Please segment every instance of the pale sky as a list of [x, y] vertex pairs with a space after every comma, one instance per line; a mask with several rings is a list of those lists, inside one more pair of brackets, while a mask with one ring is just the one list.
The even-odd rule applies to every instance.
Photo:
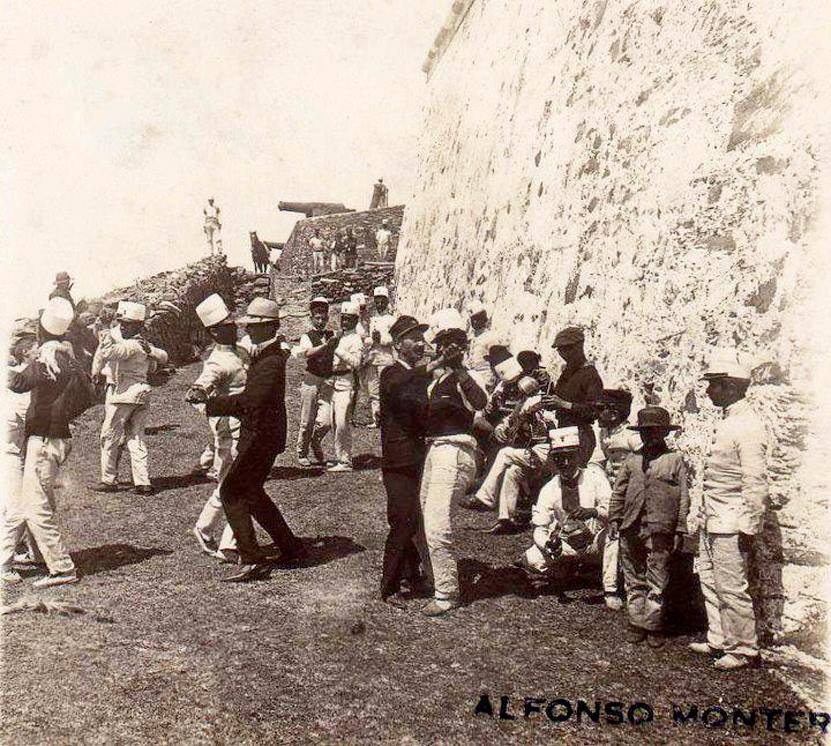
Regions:
[[224, 242], [230, 263], [250, 265], [248, 230], [267, 240], [285, 240], [299, 215], [277, 212], [277, 200], [344, 202], [348, 207], [368, 208], [373, 183], [381, 175], [389, 186], [391, 204], [405, 203], [414, 188], [417, 137], [427, 85], [420, 66], [450, 6], [449, 0], [236, 0], [232, 2], [119, 0], [116, 4], [77, 0], [71, 3], [6, 2], [0, 10], [0, 49], [5, 107], [0, 112], [0, 137], [7, 136], [0, 165], [0, 237], [6, 258], [4, 318], [33, 312], [47, 296], [56, 270], [67, 269], [76, 279], [77, 298], [196, 260], [205, 250], [201, 210], [212, 195], [222, 210]]

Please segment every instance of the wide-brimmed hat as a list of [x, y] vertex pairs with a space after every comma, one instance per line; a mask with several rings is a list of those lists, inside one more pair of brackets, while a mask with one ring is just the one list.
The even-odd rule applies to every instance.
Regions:
[[551, 451], [558, 452], [566, 452], [579, 450], [579, 431], [577, 426], [570, 426], [569, 427], [553, 428], [548, 431], [548, 437]]
[[408, 315], [402, 315], [394, 321], [389, 330], [390, 335], [394, 341], [398, 341], [402, 337], [407, 334], [416, 331], [423, 334], [430, 326], [426, 324], [420, 324], [416, 318]]
[[40, 317], [40, 324], [43, 329], [50, 334], [56, 336], [61, 336], [68, 330], [74, 318], [74, 310], [71, 303], [63, 298], [58, 297], [48, 300]]
[[484, 356], [484, 359], [492, 365], [495, 366], [512, 357], [509, 349], [506, 345], [499, 344], [489, 346], [488, 350]]
[[137, 322], [144, 322], [147, 317], [147, 309], [145, 305], [140, 303], [127, 301], [120, 301], [118, 305], [116, 313], [117, 317], [120, 321]]
[[60, 284], [64, 284], [72, 281], [71, 275], [65, 271], [61, 271], [56, 274], [54, 283], [56, 286]]
[[731, 378], [745, 380], [751, 380], [751, 367], [743, 354], [733, 348], [719, 347], [713, 349], [710, 354], [707, 369], [701, 380], [711, 380], [721, 378]]
[[631, 426], [627, 426], [629, 430], [639, 431], [648, 428], [659, 428], [669, 431], [673, 431], [681, 429], [679, 425], [672, 424], [670, 418], [669, 412], [664, 408], [657, 406], [648, 406], [638, 411], [637, 418], [637, 425]]
[[585, 339], [584, 331], [579, 327], [573, 326], [569, 326], [559, 331], [556, 335], [552, 346], [555, 347], [569, 346], [574, 344], [583, 343]]
[[597, 404], [610, 404], [620, 408], [631, 408], [633, 397], [629, 391], [624, 389], [603, 389], [603, 390], [597, 401]]
[[196, 313], [203, 325], [207, 328], [213, 327], [222, 324], [230, 324], [234, 323], [229, 310], [222, 297], [217, 294], [211, 294], [195, 307]]
[[258, 297], [252, 300], [249, 304], [244, 315], [236, 320], [237, 325], [250, 325], [277, 322], [280, 320], [279, 312], [280, 306], [274, 301], [266, 298]]

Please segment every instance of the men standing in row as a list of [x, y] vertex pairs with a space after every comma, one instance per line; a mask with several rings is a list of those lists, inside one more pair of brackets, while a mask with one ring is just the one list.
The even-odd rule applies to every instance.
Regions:
[[454, 556], [451, 521], [451, 505], [465, 494], [475, 477], [477, 442], [473, 434], [474, 412], [485, 408], [487, 397], [484, 387], [463, 364], [463, 356], [468, 342], [461, 315], [454, 309], [444, 309], [434, 316], [436, 330], [434, 338], [440, 364], [428, 389], [425, 435], [428, 448], [425, 460], [420, 495], [426, 539], [434, 578], [434, 600], [423, 609], [428, 616], [440, 616], [459, 605], [458, 567]]
[[287, 425], [285, 402], [285, 356], [281, 346], [279, 307], [275, 301], [256, 297], [248, 306], [246, 314], [236, 323], [245, 325], [255, 347], [245, 386], [241, 393], [209, 397], [203, 389], [194, 388], [189, 392], [188, 401], [193, 404], [206, 403], [206, 414], [211, 417], [230, 416], [240, 418], [241, 425], [237, 456], [220, 487], [220, 495], [228, 521], [236, 538], [240, 564], [239, 570], [223, 580], [241, 582], [267, 577], [273, 567], [257, 544], [252, 517], [266, 530], [280, 550], [280, 563], [297, 564], [306, 555], [302, 543], [291, 531], [278, 508], [265, 491], [264, 486], [277, 455], [285, 449]]
[[759, 663], [759, 649], [753, 605], [748, 590], [748, 560], [754, 537], [760, 532], [767, 504], [766, 455], [767, 437], [764, 425], [745, 398], [751, 379], [750, 368], [733, 349], [716, 349], [704, 378], [708, 383], [707, 394], [715, 406], [723, 409], [724, 419], [720, 421], [704, 468], [703, 501], [698, 523], [701, 529], [699, 545], [699, 574], [708, 620], [707, 641], [689, 645], [694, 652], [710, 655], [721, 655], [714, 665], [721, 670], [731, 670]]
[[312, 466], [308, 456], [310, 447], [318, 464], [325, 463], [321, 442], [331, 427], [331, 402], [332, 386], [327, 380], [332, 374], [335, 346], [329, 343], [335, 334], [326, 328], [329, 316], [329, 301], [322, 297], [315, 297], [310, 304], [312, 328], [302, 335], [298, 345], [292, 349], [292, 357], [306, 363], [300, 389], [300, 418], [297, 445], [297, 456], [300, 466]]
[[72, 348], [64, 336], [75, 316], [71, 303], [59, 297], [48, 301], [39, 321], [37, 357], [21, 370], [13, 373], [9, 380], [9, 388], [15, 393], [32, 392], [25, 420], [25, 458], [20, 489], [10, 490], [0, 526], [0, 577], [4, 583], [19, 583], [22, 579], [13, 569], [15, 549], [28, 529], [43, 557], [49, 574], [32, 585], [38, 588], [77, 582], [78, 578], [74, 564], [64, 546], [56, 520], [54, 489], [61, 467], [71, 452], [70, 420], [82, 410], [77, 401], [85, 392], [78, 385], [79, 366], [74, 360]]
[[100, 371], [105, 364], [109, 367], [111, 379], [106, 391], [105, 416], [101, 433], [101, 481], [95, 490], [103, 492], [117, 491], [118, 467], [121, 450], [126, 444], [131, 460], [133, 482], [136, 494], [148, 495], [153, 493], [148, 471], [148, 452], [144, 437], [151, 388], [148, 382], [148, 374], [159, 364], [167, 364], [168, 357], [165, 351], [155, 347], [141, 337], [146, 315], [146, 307], [141, 303], [123, 302], [119, 305], [118, 334], [103, 332], [93, 365], [93, 370]]
[[389, 290], [382, 285], [373, 290], [373, 303], [376, 313], [369, 319], [369, 335], [365, 342], [368, 347], [366, 358], [366, 364], [363, 370], [365, 389], [369, 397], [372, 416], [370, 427], [377, 428], [380, 423], [380, 391], [379, 387], [380, 373], [384, 368], [393, 363], [392, 342], [390, 330], [395, 319], [389, 311]]
[[[213, 349], [205, 362], [201, 373], [191, 386], [191, 390], [198, 388], [204, 391], [206, 395], [231, 396], [239, 394], [245, 389], [247, 354], [237, 347], [237, 336], [236, 325], [223, 299], [214, 293], [196, 306], [196, 313], [214, 342]], [[237, 417], [223, 416], [207, 418], [214, 442], [213, 455], [213, 468], [216, 472], [218, 484], [203, 508], [193, 531], [201, 549], [208, 554], [223, 559], [231, 559], [236, 551], [236, 545], [231, 528], [227, 523], [219, 538], [220, 527], [225, 516], [221, 500], [221, 486], [237, 454], [241, 423]]]

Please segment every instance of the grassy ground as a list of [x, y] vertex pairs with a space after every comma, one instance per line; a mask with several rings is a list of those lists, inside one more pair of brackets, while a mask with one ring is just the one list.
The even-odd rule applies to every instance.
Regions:
[[[543, 743], [564, 735], [572, 742], [716, 743], [738, 736], [746, 743], [802, 740], [806, 734], [784, 736], [779, 717], [776, 728], [675, 726], [670, 718], [671, 702], [800, 710], [797, 699], [765, 670], [721, 674], [685, 650], [689, 636], [674, 637], [659, 654], [622, 642], [623, 618], [598, 603], [597, 588], [572, 591], [568, 604], [549, 596], [529, 599], [511, 565], [531, 536], [491, 537], [478, 531], [493, 518], [463, 511], [456, 516], [468, 605], [441, 621], [420, 617], [415, 600], [407, 612], [391, 609], [376, 599], [385, 531], [385, 498], [373, 455], [379, 452], [377, 431], [359, 430], [355, 449], [370, 468], [336, 476], [297, 468], [292, 449], [280, 457], [267, 488], [312, 553], [311, 567], [274, 573], [271, 580], [242, 586], [217, 582], [229, 569], [199, 552], [189, 532], [212, 486], [187, 476], [207, 436], [206, 423], [181, 399], [198, 366], [181, 369], [165, 388], [155, 392], [150, 425], [151, 471], [160, 491], [153, 497], [140, 497], [127, 490], [111, 495], [90, 492], [86, 486], [97, 480], [99, 407], [82, 417], [58, 498], [65, 537], [84, 580], [79, 585], [40, 592], [41, 597], [75, 602], [90, 613], [72, 619], [25, 613], [4, 617], [3, 714], [0, 736], [5, 744], [224, 743], [250, 744], [315, 742], [412, 743]], [[521, 718], [522, 697], [652, 703], [656, 721], [642, 726], [547, 721], [544, 715]], [[513, 721], [472, 714], [481, 693], [512, 696]], [[289, 420], [296, 418], [297, 366], [290, 364]], [[28, 584], [7, 594], [6, 602], [38, 595]]]

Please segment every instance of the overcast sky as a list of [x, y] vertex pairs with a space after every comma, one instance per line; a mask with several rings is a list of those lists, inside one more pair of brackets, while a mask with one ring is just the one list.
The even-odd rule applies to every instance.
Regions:
[[70, 3], [6, 2], [0, 11], [5, 106], [0, 113], [0, 126], [7, 137], [0, 165], [3, 212], [0, 227], [8, 280], [14, 278], [7, 300], [14, 315], [35, 310], [48, 293], [56, 270], [67, 269], [76, 279], [77, 296], [90, 295], [148, 274], [186, 264], [203, 253], [202, 210], [208, 196], [215, 196], [222, 211], [224, 243], [231, 263], [250, 263], [248, 230], [257, 230], [262, 239], [284, 240], [299, 216], [276, 211], [278, 200], [343, 202], [352, 208], [368, 208], [374, 181], [381, 175], [389, 185], [391, 204], [405, 203], [414, 186], [417, 136], [426, 87], [421, 65], [451, 3], [442, 0], [292, 0], [213, 2], [183, 0], [98, 2], [77, 1]]

